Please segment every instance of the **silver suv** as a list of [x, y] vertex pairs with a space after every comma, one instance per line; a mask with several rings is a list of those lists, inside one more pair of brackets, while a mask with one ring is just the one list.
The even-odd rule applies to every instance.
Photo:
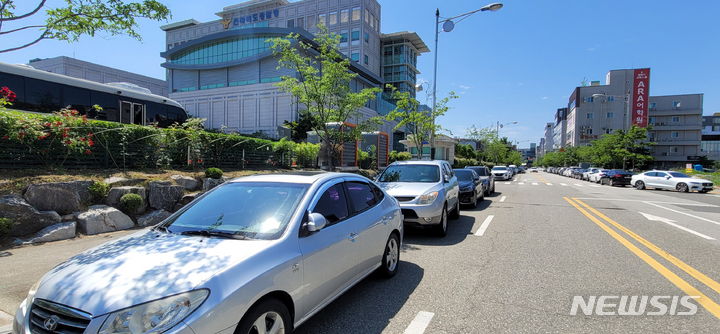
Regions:
[[377, 182], [379, 186], [398, 201], [404, 216], [404, 224], [422, 227], [432, 227], [438, 236], [443, 237], [447, 235], [447, 224], [448, 216], [452, 219], [458, 219], [460, 214], [459, 189], [458, 180], [448, 162], [440, 160], [431, 161], [404, 161], [391, 163], [378, 177]]

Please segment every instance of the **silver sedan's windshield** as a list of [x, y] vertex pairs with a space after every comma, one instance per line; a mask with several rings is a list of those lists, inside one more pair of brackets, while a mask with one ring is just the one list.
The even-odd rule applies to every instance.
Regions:
[[227, 184], [208, 194], [177, 217], [164, 225], [168, 232], [195, 235], [254, 239], [272, 239], [280, 236], [284, 231], [307, 189], [307, 185], [301, 185], [285, 183], [263, 183], [241, 182]]
[[439, 182], [440, 178], [440, 171], [438, 165], [396, 165], [394, 166], [390, 166], [384, 171], [379, 180], [379, 182]]

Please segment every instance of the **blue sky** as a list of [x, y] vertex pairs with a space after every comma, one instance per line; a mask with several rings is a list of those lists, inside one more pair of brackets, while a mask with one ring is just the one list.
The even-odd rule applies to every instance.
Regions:
[[[463, 136], [469, 126], [486, 127], [500, 123], [519, 122], [500, 130], [500, 135], [520, 142], [519, 147], [524, 148], [542, 138], [544, 124], [552, 121], [556, 109], [567, 106], [568, 96], [583, 80], [604, 82], [607, 72], [614, 69], [651, 68], [650, 95], [661, 95], [704, 93], [704, 115], [720, 112], [720, 30], [716, 21], [720, 6], [719, 1], [615, 0], [573, 1], [564, 0], [508, 0], [498, 12], [479, 12], [457, 24], [451, 33], [440, 32], [438, 60], [438, 99], [453, 90], [461, 97], [451, 102], [452, 109], [437, 122], [457, 136]], [[44, 41], [26, 49], [0, 55], [0, 62], [24, 63], [33, 58], [48, 58], [63, 55], [164, 79], [163, 60], [158, 54], [164, 49], [164, 33], [158, 28], [165, 22], [139, 21], [143, 44], [124, 36], [83, 37], [75, 43]], [[416, 31], [431, 50], [418, 59], [419, 79], [432, 80], [433, 72], [435, 9], [439, 7], [441, 17], [451, 17], [480, 8], [492, 1], [456, 0], [439, 1], [423, 0], [380, 0], [382, 11], [381, 32]], [[164, 0], [174, 15], [171, 22], [192, 18], [202, 22], [216, 19], [221, 8], [243, 1], [206, 1]], [[18, 13], [37, 1], [18, 0]], [[10, 43], [7, 37], [1, 37], [4, 46]], [[49, 5], [58, 4], [61, 0], [49, 0]], [[418, 96], [422, 103], [425, 97], [421, 92]]]

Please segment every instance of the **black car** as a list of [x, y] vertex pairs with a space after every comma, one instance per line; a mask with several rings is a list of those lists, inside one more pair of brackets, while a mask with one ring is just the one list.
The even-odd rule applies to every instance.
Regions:
[[488, 167], [484, 166], [466, 166], [465, 169], [470, 169], [476, 172], [481, 179], [485, 182], [485, 197], [495, 192], [495, 177]]
[[572, 174], [571, 176], [576, 179], [581, 179], [583, 171], [584, 173], [585, 171], [585, 169], [579, 168], [575, 168], [577, 169], [573, 169]]
[[477, 201], [484, 201], [485, 187], [485, 183], [480, 178], [475, 171], [468, 169], [454, 169], [453, 171], [457, 178], [459, 185], [459, 199], [461, 205], [469, 205], [473, 207], [477, 207]]
[[624, 187], [626, 185], [630, 185], [631, 183], [632, 176], [636, 174], [622, 170], [609, 170], [601, 177], [600, 182], [601, 185], [607, 184], [613, 186], [619, 185]]

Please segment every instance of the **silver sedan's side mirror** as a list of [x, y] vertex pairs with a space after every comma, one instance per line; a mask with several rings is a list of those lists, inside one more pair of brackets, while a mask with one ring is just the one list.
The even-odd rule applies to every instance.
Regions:
[[308, 220], [307, 227], [309, 232], [315, 232], [320, 230], [325, 227], [326, 223], [326, 219], [325, 218], [322, 214], [318, 213], [310, 213], [308, 217], [309, 222]]

